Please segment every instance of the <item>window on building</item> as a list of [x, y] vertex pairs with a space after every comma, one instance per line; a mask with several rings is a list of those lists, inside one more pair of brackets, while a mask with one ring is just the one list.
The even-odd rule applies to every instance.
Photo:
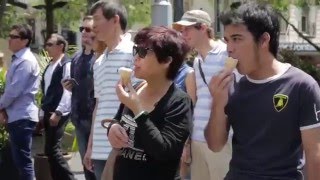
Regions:
[[307, 33], [308, 33], [308, 20], [306, 16], [302, 16], [301, 19], [301, 31]]
[[311, 23], [309, 18], [310, 8], [307, 6], [306, 6], [301, 9], [301, 22], [299, 22], [299, 30], [305, 34], [308, 35], [312, 35], [312, 23]]

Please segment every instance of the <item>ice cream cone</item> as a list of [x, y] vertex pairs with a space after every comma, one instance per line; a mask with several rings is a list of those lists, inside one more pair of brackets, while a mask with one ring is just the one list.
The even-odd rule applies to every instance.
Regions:
[[120, 67], [122, 68], [119, 68], [119, 72], [122, 82], [124, 85], [128, 85], [130, 83], [131, 79], [132, 69], [124, 67]]
[[228, 57], [225, 62], [225, 68], [233, 70], [235, 68], [236, 68], [238, 61], [238, 60], [231, 57]]

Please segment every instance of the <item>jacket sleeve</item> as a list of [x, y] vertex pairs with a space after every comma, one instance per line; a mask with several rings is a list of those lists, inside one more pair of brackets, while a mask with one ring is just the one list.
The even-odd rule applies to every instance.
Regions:
[[[56, 110], [59, 111], [65, 116], [69, 114], [71, 110], [71, 97], [72, 93], [65, 89], [63, 89], [63, 94], [59, 103], [58, 108], [57, 106]], [[70, 70], [71, 62], [67, 62], [63, 67], [64, 68], [63, 79], [71, 77], [70, 76]]]
[[163, 116], [158, 114], [154, 114], [153, 117], [149, 115], [141, 117], [142, 118], [137, 117], [136, 120], [138, 127], [136, 130], [136, 137], [140, 139], [143, 144], [143, 147], [146, 153], [156, 159], [161, 160], [176, 158], [180, 158], [183, 148], [184, 144], [186, 140], [189, 135], [189, 123], [193, 115], [192, 104], [190, 97], [185, 97], [175, 101], [171, 103], [168, 103], [170, 107], [166, 108], [168, 112], [162, 112], [164, 113], [164, 119], [158, 119], [155, 121], [163, 121], [163, 125], [160, 129], [156, 127], [151, 118], [156, 118], [163, 117]]

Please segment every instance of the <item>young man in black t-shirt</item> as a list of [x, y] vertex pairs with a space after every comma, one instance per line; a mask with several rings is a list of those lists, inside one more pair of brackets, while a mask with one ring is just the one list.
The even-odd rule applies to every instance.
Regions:
[[[316, 81], [310, 76], [289, 64], [279, 62], [276, 58], [279, 42], [279, 22], [276, 14], [271, 7], [254, 3], [242, 4], [238, 9], [222, 14], [221, 19], [225, 29], [224, 34], [227, 45], [229, 56], [239, 60], [237, 68], [239, 72], [245, 76], [235, 81], [231, 71], [225, 70], [210, 81], [210, 91], [213, 98], [211, 116], [205, 132], [209, 148], [214, 151], [220, 151], [227, 141], [229, 128], [232, 127], [234, 132], [233, 141], [233, 153], [229, 171], [225, 179], [230, 180], [262, 180], [269, 179], [290, 180], [303, 179], [302, 168], [306, 163], [308, 180], [320, 180], [320, 123], [319, 119], [320, 105], [320, 89]], [[304, 149], [306, 161], [301, 161]], [[234, 82], [234, 86], [230, 85]]]

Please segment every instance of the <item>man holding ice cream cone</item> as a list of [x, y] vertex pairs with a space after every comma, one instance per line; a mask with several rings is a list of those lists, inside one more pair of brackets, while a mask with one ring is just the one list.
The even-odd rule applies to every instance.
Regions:
[[220, 18], [224, 26], [224, 35], [229, 55], [239, 60], [237, 67], [238, 71], [245, 76], [235, 81], [230, 70], [225, 70], [211, 80], [209, 87], [214, 100], [212, 104], [212, 113], [205, 134], [210, 149], [216, 152], [222, 150], [228, 139], [228, 133], [231, 127], [234, 132], [232, 144], [233, 150], [229, 171], [225, 180], [241, 180], [288, 179], [303, 180], [304, 176], [301, 171], [306, 163], [307, 180], [320, 180], [320, 123], [319, 119], [320, 105], [320, 89], [318, 83], [309, 75], [289, 64], [278, 61], [277, 56], [279, 45], [280, 26], [277, 13], [270, 6], [251, 2], [242, 5], [236, 9], [223, 13]]
[[[181, 31], [188, 44], [198, 52], [193, 65], [196, 78], [197, 100], [194, 111], [194, 125], [191, 137], [191, 153], [192, 157], [191, 168], [191, 179], [196, 180], [200, 179], [211, 180], [218, 180], [223, 179], [227, 172], [231, 155], [231, 145], [226, 146], [222, 152], [218, 153], [213, 153], [208, 147], [204, 135], [204, 130], [210, 116], [211, 108], [211, 96], [208, 88], [208, 84], [212, 76], [216, 75], [218, 73], [224, 68], [227, 57], [226, 45], [221, 41], [213, 39], [213, 31], [211, 27], [212, 22], [209, 14], [201, 10], [192, 10], [185, 13], [180, 21], [174, 23], [173, 26], [176, 30]], [[188, 153], [188, 148], [190, 148], [190, 144], [186, 143], [184, 151]], [[182, 161], [186, 161], [189, 157], [182, 157]]]

